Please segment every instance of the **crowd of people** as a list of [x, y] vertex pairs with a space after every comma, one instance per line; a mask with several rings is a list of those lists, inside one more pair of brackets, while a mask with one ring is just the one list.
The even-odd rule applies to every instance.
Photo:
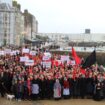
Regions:
[[[35, 64], [32, 66], [27, 66], [22, 62], [20, 62], [20, 57], [24, 55], [21, 51], [13, 55], [7, 54], [0, 56], [0, 89], [1, 97], [4, 97], [6, 93], [10, 94], [14, 94], [16, 100], [29, 100], [48, 99], [53, 99], [57, 100], [60, 99], [79, 98], [83, 98], [81, 99], [87, 98], [91, 99], [100, 100], [105, 99], [105, 72], [101, 66], [96, 65], [92, 65], [91, 67], [84, 69], [79, 65], [72, 65], [68, 64], [65, 62], [60, 65], [55, 65], [52, 63], [50, 68], [43, 67], [42, 62], [43, 52], [39, 51], [37, 51], [36, 55], [34, 55]], [[51, 60], [53, 61], [58, 58], [60, 58], [60, 54], [52, 54]]]

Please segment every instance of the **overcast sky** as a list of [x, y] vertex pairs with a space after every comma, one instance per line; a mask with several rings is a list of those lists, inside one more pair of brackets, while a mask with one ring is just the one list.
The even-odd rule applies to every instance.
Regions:
[[21, 4], [22, 12], [24, 9], [28, 9], [30, 13], [31, 13], [35, 16], [39, 23], [39, 32], [48, 32], [71, 33], [84, 33], [84, 29], [86, 28], [90, 28], [92, 33], [105, 33], [105, 0], [16, 0]]

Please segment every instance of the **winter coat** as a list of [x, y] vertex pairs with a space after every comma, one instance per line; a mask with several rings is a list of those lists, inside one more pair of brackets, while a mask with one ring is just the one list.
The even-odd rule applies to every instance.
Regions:
[[61, 84], [59, 82], [55, 82], [54, 85], [54, 98], [61, 98]]

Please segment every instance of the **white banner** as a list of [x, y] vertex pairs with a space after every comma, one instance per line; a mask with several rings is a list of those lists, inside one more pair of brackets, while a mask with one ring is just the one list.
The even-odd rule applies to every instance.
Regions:
[[11, 54], [11, 49], [5, 49], [5, 54]]
[[50, 59], [51, 57], [51, 53], [49, 52], [45, 52], [44, 55], [45, 56], [49, 57]]
[[22, 51], [22, 53], [29, 53], [30, 50], [25, 48], [23, 48]]
[[14, 50], [15, 51], [11, 51], [11, 55], [16, 55], [16, 51]]
[[20, 62], [26, 62], [28, 59], [29, 61], [29, 57], [25, 56], [26, 57], [20, 57]]
[[69, 59], [70, 61], [69, 56], [61, 55], [61, 61], [63, 62], [67, 61], [68, 63]]
[[42, 62], [43, 66], [43, 68], [51, 68], [51, 61], [47, 61], [49, 62]]
[[50, 60], [50, 57], [48, 56], [43, 56], [43, 60], [46, 61], [46, 60]]
[[0, 51], [0, 55], [5, 55], [4, 51]]
[[30, 51], [30, 55], [36, 55], [36, 51]]
[[33, 66], [34, 64], [34, 60], [27, 60], [25, 63], [26, 66]]
[[75, 60], [70, 60], [70, 65], [75, 65], [75, 63], [76, 65]]

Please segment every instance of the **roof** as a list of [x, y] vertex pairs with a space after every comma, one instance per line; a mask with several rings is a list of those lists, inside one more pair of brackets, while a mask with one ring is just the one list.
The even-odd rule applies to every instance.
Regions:
[[3, 10], [9, 10], [10, 11], [11, 10], [11, 6], [9, 4], [5, 3], [0, 3], [0, 9]]

